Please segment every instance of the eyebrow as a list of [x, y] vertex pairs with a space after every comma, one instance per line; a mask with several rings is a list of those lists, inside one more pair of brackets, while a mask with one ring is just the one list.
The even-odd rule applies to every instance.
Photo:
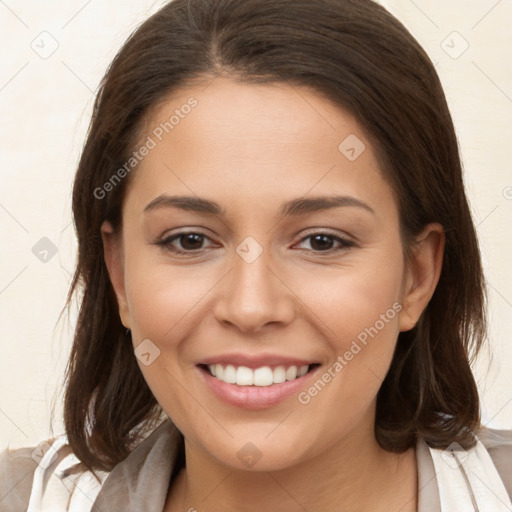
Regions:
[[[306, 214], [338, 207], [359, 207], [375, 215], [375, 211], [366, 203], [352, 196], [317, 196], [319, 197], [301, 198], [290, 200], [283, 204], [280, 211], [280, 215], [285, 217]], [[224, 217], [226, 212], [219, 204], [214, 201], [194, 196], [170, 196], [165, 193], [152, 200], [144, 209], [144, 212], [149, 212], [163, 208], [174, 208], [222, 217]]]

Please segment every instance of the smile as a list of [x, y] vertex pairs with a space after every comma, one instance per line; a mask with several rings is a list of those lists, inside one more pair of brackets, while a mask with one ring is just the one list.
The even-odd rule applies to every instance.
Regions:
[[297, 395], [317, 373], [321, 365], [317, 363], [304, 364], [308, 361], [291, 360], [286, 361], [281, 358], [266, 361], [237, 357], [226, 358], [230, 361], [220, 362], [221, 357], [208, 361], [204, 361], [196, 365], [200, 378], [214, 395], [223, 402], [232, 406], [245, 409], [263, 409], [275, 406], [289, 398]]
[[253, 369], [246, 366], [240, 366], [216, 364], [210, 364], [208, 368], [212, 376], [219, 380], [228, 384], [235, 384], [239, 386], [270, 386], [274, 384], [280, 384], [287, 381], [291, 381], [301, 377], [307, 373], [311, 365], [293, 366], [276, 366], [274, 369], [269, 366], [263, 366]]

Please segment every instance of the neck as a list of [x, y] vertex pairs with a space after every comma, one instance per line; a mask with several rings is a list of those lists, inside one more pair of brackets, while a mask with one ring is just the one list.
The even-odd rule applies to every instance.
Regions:
[[372, 428], [356, 430], [327, 451], [291, 467], [274, 471], [239, 470], [228, 467], [211, 458], [197, 447], [185, 441], [186, 464], [173, 486], [166, 511], [183, 510], [187, 511], [216, 512], [259, 511], [270, 508], [286, 512], [302, 512], [306, 510], [342, 510], [346, 512], [355, 512], [400, 510], [404, 512], [415, 512], [417, 508], [417, 474], [415, 453], [413, 448], [401, 454], [396, 454], [383, 450], [376, 441]]

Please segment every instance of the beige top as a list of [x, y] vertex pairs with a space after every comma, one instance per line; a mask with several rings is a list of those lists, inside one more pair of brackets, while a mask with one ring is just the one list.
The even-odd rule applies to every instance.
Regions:
[[[172, 472], [176, 462], [177, 452], [176, 447], [180, 434], [171, 422], [167, 420], [155, 430], [131, 452], [129, 456], [109, 473], [104, 474], [103, 484], [93, 499], [83, 501], [88, 506], [78, 510], [93, 510], [133, 512], [163, 510]], [[29, 502], [35, 469], [39, 466], [33, 457], [34, 447], [3, 451], [0, 455], [0, 512], [25, 512]], [[423, 439], [419, 439], [416, 446], [416, 453], [418, 468], [418, 512], [441, 512], [439, 492], [433, 461], [428, 447]], [[478, 433], [478, 437], [488, 451], [510, 497], [512, 497], [512, 430], [498, 430], [484, 428]], [[59, 452], [59, 457], [48, 467], [46, 473], [51, 474], [69, 451], [65, 448]], [[65, 472], [58, 476], [68, 490], [73, 487], [70, 482], [76, 481], [76, 476], [70, 477]], [[52, 509], [53, 512], [63, 512], [67, 508]], [[49, 448], [51, 441], [43, 444]]]

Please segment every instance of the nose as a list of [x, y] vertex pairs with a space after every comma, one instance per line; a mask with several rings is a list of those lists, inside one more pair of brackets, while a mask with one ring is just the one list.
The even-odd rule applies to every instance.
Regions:
[[234, 326], [246, 333], [258, 331], [268, 324], [283, 325], [289, 324], [293, 320], [294, 314], [294, 308], [293, 293], [284, 280], [275, 269], [268, 250], [264, 250], [254, 261], [246, 259], [235, 252], [232, 259], [232, 266], [225, 278], [221, 281], [214, 310], [216, 319], [222, 324]]

